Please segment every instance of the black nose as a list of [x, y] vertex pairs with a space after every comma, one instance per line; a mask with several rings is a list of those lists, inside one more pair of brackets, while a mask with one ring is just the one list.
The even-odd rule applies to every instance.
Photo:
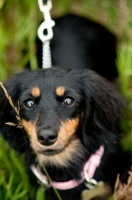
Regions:
[[54, 144], [56, 142], [57, 138], [57, 133], [56, 132], [49, 129], [42, 129], [44, 130], [40, 130], [38, 133], [37, 138], [38, 136], [38, 141], [43, 145], [49, 146], [50, 145]]

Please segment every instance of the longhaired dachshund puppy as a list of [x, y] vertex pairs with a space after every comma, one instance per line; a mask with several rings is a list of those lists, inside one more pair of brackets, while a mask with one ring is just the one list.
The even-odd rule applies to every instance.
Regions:
[[[4, 84], [4, 86], [18, 112], [17, 113], [11, 105], [2, 88], [0, 88], [0, 131], [9, 144], [18, 151], [25, 153], [27, 170], [32, 179], [47, 186], [46, 195], [46, 199], [54, 200], [58, 199], [53, 191], [53, 187], [58, 190], [60, 195], [63, 200], [72, 200], [89, 199], [88, 193], [95, 190], [95, 195], [105, 199], [112, 190], [118, 173], [121, 174], [121, 180], [126, 182], [127, 176], [127, 172], [131, 166], [126, 161], [130, 159], [129, 155], [121, 149], [119, 143], [120, 133], [118, 125], [123, 108], [125, 104], [124, 101], [113, 85], [105, 79], [101, 77], [91, 70], [70, 70], [55, 68], [43, 70], [39, 69], [35, 71], [25, 71], [12, 76]], [[44, 169], [45, 167], [51, 179], [50, 183]], [[104, 187], [100, 190], [97, 190], [101, 183]]]

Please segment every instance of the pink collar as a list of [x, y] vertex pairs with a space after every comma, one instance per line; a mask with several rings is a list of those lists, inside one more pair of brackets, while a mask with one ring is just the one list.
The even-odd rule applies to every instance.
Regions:
[[97, 183], [96, 180], [92, 179], [93, 176], [96, 170], [96, 169], [100, 164], [102, 156], [104, 152], [104, 148], [105, 147], [101, 146], [100, 147], [95, 153], [94, 155], [93, 153], [85, 164], [81, 173], [81, 179], [78, 181], [74, 179], [69, 181], [63, 182], [57, 182], [53, 181], [49, 183], [49, 182], [46, 176], [41, 172], [39, 168], [38, 168], [34, 165], [31, 166], [31, 169], [32, 171], [41, 183], [48, 187], [52, 186], [57, 189], [62, 190], [66, 190], [74, 188], [81, 184], [85, 180], [89, 183], [95, 184]]

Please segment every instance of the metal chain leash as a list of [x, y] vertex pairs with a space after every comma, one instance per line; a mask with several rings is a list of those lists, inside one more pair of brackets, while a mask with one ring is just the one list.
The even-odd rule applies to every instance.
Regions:
[[51, 0], [43, 1], [45, 0], [38, 0], [38, 3], [40, 11], [43, 13], [44, 18], [44, 22], [41, 23], [38, 29], [38, 36], [40, 40], [41, 40], [43, 44], [42, 55], [42, 67], [45, 68], [50, 68], [52, 66], [51, 59], [50, 44], [50, 40], [51, 40], [53, 36], [53, 32], [52, 28], [55, 24], [55, 23], [51, 18], [50, 11], [52, 7], [52, 5]]

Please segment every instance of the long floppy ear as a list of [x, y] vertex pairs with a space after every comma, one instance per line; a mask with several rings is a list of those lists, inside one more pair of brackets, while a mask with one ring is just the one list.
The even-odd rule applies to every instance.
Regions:
[[[2, 134], [5, 139], [11, 146], [12, 147], [18, 151], [23, 152], [26, 150], [28, 143], [28, 139], [27, 141], [26, 136], [24, 131], [22, 128], [18, 128], [18, 126], [17, 126], [19, 122], [16, 116], [17, 116], [17, 114], [12, 107], [9, 102], [10, 101], [9, 98], [7, 98], [4, 91], [2, 87], [0, 85], [0, 134]], [[4, 84], [4, 85], [2, 84], [7, 91], [7, 96], [8, 94], [11, 98], [14, 105], [15, 106], [17, 106], [18, 102], [18, 98], [20, 91], [19, 92], [20, 86], [19, 81], [22, 81], [16, 76], [20, 76], [18, 75], [16, 75], [7, 80]], [[9, 124], [7, 125], [6, 123], [10, 123], [10, 126]]]
[[105, 139], [107, 135], [112, 133], [116, 135], [117, 132], [118, 134], [119, 128], [119, 120], [122, 114], [123, 109], [126, 105], [125, 101], [124, 100], [118, 92], [112, 83], [109, 82], [105, 79], [99, 76], [90, 70], [86, 70], [81, 76], [82, 76], [81, 80], [84, 94], [85, 98], [86, 111], [85, 114], [86, 117], [85, 120], [87, 131], [88, 132], [95, 135], [95, 137], [98, 137], [99, 133], [104, 134], [106, 135]]

